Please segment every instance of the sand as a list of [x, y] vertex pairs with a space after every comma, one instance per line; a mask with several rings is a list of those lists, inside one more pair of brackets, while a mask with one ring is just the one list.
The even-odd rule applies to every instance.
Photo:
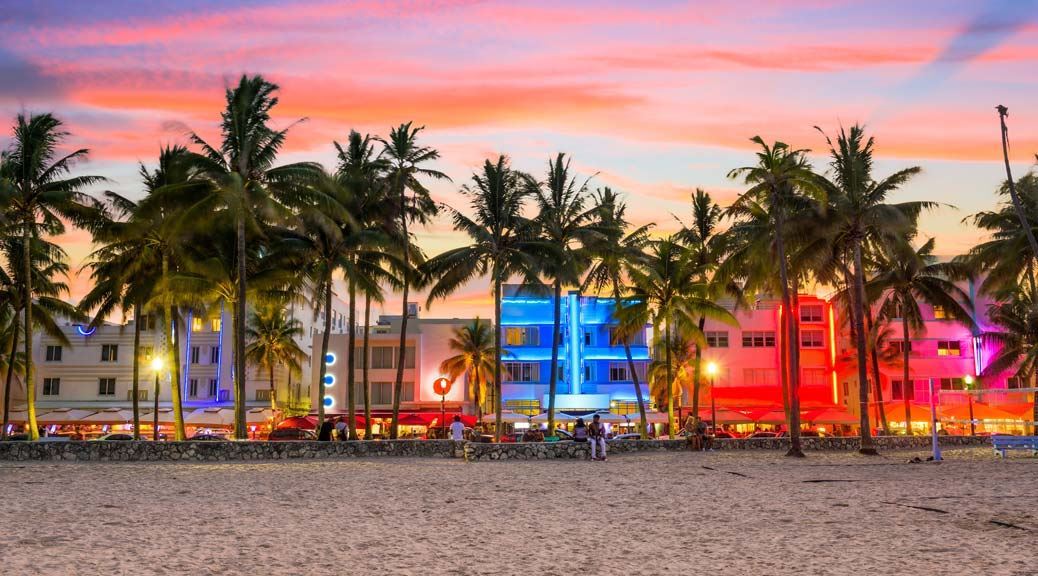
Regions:
[[609, 462], [559, 461], [464, 463], [456, 460], [404, 459], [208, 464], [0, 463], [0, 575], [32, 574], [714, 574], [1032, 574], [1038, 571], [1037, 459], [1020, 455], [1000, 462], [987, 449], [948, 451], [943, 464], [908, 464], [909, 453], [889, 453], [878, 458], [828, 453], [794, 461], [773, 453], [671, 453], [616, 455]]

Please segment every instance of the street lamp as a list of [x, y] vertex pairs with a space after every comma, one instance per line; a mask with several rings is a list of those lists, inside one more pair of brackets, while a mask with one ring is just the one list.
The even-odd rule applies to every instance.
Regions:
[[715, 378], [719, 368], [715, 362], [711, 361], [706, 365], [706, 371], [710, 379], [711, 389], [711, 419], [714, 436], [716, 436], [717, 432], [716, 407], [715, 398]]
[[151, 368], [154, 373], [154, 392], [153, 415], [153, 441], [159, 441], [159, 396], [160, 390], [159, 375], [163, 368], [163, 362], [160, 356], [155, 355], [151, 362]]
[[974, 379], [972, 375], [967, 374], [964, 378], [964, 382], [967, 393], [969, 405], [970, 433], [972, 437], [976, 435], [973, 405], [972, 385], [974, 384]]
[[445, 377], [438, 377], [433, 383], [433, 389], [435, 393], [441, 396], [441, 412], [440, 425], [444, 430], [446, 437], [447, 426], [445, 420], [445, 398], [452, 386], [453, 382], [449, 379]]

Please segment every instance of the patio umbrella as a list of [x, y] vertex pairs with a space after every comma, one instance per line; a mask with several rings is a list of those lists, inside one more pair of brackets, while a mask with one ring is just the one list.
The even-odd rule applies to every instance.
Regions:
[[[608, 412], [597, 412], [588, 416], [586, 420], [590, 421], [596, 415], [600, 417], [600, 421], [604, 423], [615, 424], [624, 424], [628, 423], [628, 417], [624, 415], [614, 413], [606, 411]], [[637, 421], [638, 417], [635, 415], [634, 421]]]
[[[752, 418], [746, 414], [733, 410], [719, 408], [715, 410], [718, 423], [735, 424], [742, 424], [755, 422]], [[713, 414], [709, 408], [705, 408], [699, 410], [700, 418], [707, 420], [712, 420]]]
[[464, 426], [471, 427], [477, 423], [477, 420], [475, 416], [466, 414], [448, 413], [444, 416], [444, 421], [440, 423], [440, 415], [435, 413], [435, 418], [431, 424], [435, 426], [450, 426], [453, 422], [455, 417], [458, 417]]
[[[903, 401], [893, 401], [884, 403], [885, 414], [888, 421], [902, 422], [906, 421], [904, 405]], [[913, 422], [930, 422], [931, 416], [929, 405], [910, 403], [910, 416]], [[869, 408], [875, 422], [878, 418], [878, 409], [875, 404]]]
[[749, 416], [755, 423], [782, 424], [786, 422], [786, 416], [784, 410], [770, 410], [764, 411], [758, 410], [749, 414]]
[[1033, 412], [1033, 402], [1019, 402], [1017, 403], [1007, 403], [994, 405], [996, 408], [1012, 414], [1018, 418], [1029, 420]]
[[82, 423], [101, 424], [120, 424], [133, 421], [132, 411], [121, 409], [110, 409], [97, 412], [88, 416], [82, 418], [78, 421]]
[[[12, 423], [25, 423], [28, 419], [28, 414], [26, 410], [13, 410], [9, 412], [9, 421]], [[37, 418], [41, 417], [38, 413]]]
[[185, 424], [196, 426], [204, 426], [217, 427], [232, 426], [234, 423], [234, 414], [232, 410], [217, 408], [209, 408], [205, 409], [197, 409], [184, 418]]
[[[160, 408], [158, 412], [158, 421], [160, 425], [165, 424], [174, 424], [175, 421], [172, 408]], [[149, 425], [153, 424], [155, 420], [154, 413], [151, 409], [146, 411], [141, 411], [140, 418], [142, 425]]]
[[42, 424], [73, 424], [81, 422], [84, 417], [94, 414], [97, 410], [71, 409], [66, 408], [54, 410], [38, 417], [37, 421]]
[[413, 413], [400, 416], [398, 424], [402, 426], [429, 426], [431, 421], [416, 414]]
[[859, 424], [859, 419], [858, 417], [843, 410], [832, 408], [812, 411], [803, 415], [803, 420], [815, 424], [828, 424], [851, 425]]
[[[1019, 420], [1020, 417], [1004, 410], [977, 402], [973, 402], [973, 419], [980, 420]], [[970, 405], [968, 403], [946, 406], [939, 407], [939, 415], [941, 419], [968, 421], [970, 420]]]
[[294, 416], [282, 420], [277, 426], [278, 429], [301, 429], [312, 430], [316, 428], [317, 422], [316, 417], [308, 416]]
[[[668, 422], [668, 415], [665, 413], [654, 411], [646, 411], [646, 417], [647, 423], [654, 424], [664, 424]], [[640, 416], [636, 411], [628, 416], [631, 422], [640, 422]]]
[[[575, 421], [576, 417], [560, 412], [555, 412], [555, 422], [564, 422]], [[539, 424], [543, 424], [548, 422], [548, 412], [544, 412], [532, 417], [529, 421]]]
[[[525, 423], [530, 421], [530, 417], [524, 414], [508, 411], [502, 411], [502, 423]], [[486, 423], [492, 423], [496, 422], [496, 413], [491, 413], [483, 416], [482, 421]]]
[[267, 408], [260, 409], [259, 408], [246, 411], [246, 424], [263, 424], [268, 422], [271, 420], [273, 413], [271, 409]]

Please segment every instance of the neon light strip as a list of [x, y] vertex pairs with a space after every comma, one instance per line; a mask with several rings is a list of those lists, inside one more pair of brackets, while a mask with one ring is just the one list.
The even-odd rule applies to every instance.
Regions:
[[830, 358], [831, 364], [830, 364], [832, 383], [832, 391], [833, 403], [838, 405], [838, 386], [836, 370], [836, 353], [835, 324], [833, 306], [829, 304], [828, 316], [829, 330]]
[[[572, 394], [581, 394], [582, 367], [580, 346], [581, 338], [579, 320], [579, 303], [577, 295], [571, 292], [568, 296], [568, 310], [569, 312], [567, 320], [569, 335], [568, 357], [570, 377], [570, 390]], [[553, 366], [551, 370], [557, 370], [557, 367]]]

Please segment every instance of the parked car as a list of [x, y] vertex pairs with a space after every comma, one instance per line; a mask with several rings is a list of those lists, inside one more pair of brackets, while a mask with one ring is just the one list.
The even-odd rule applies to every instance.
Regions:
[[733, 439], [738, 438], [738, 436], [730, 432], [722, 430], [718, 430], [713, 436], [718, 439]]
[[268, 441], [313, 441], [317, 440], [317, 436], [313, 431], [309, 430], [294, 428], [275, 429], [268, 437]]
[[757, 431], [746, 437], [749, 438], [773, 438], [781, 436], [779, 433], [771, 431]]
[[95, 439], [97, 441], [133, 441], [133, 435], [125, 433], [109, 433], [104, 435], [100, 436]]
[[7, 436], [6, 441], [28, 441], [30, 436], [26, 433], [18, 433], [16, 434], [12, 434]]
[[226, 437], [215, 434], [203, 433], [201, 434], [196, 434], [187, 440], [192, 441], [208, 441], [225, 442], [229, 441]]

